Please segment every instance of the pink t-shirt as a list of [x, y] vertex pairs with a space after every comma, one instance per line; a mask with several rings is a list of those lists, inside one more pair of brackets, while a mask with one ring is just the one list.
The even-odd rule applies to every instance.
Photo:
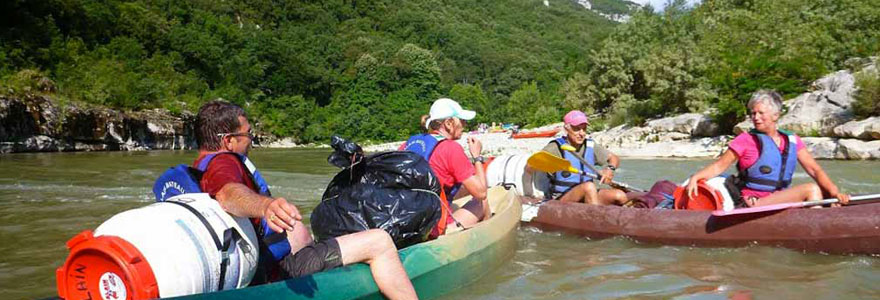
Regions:
[[[475, 169], [466, 155], [463, 148], [457, 143], [453, 141], [442, 141], [435, 147], [434, 151], [429, 160], [429, 165], [436, 176], [444, 191], [450, 191], [453, 186], [462, 182], [475, 174]], [[397, 149], [402, 151], [406, 146], [406, 142]], [[451, 197], [455, 195], [447, 195]]]
[[[759, 149], [755, 137], [748, 133], [744, 132], [735, 137], [729, 144], [729, 148], [739, 156], [738, 167], [741, 170], [749, 168], [759, 159]], [[760, 198], [771, 194], [772, 192], [752, 190], [748, 188], [744, 188], [741, 190], [743, 198], [751, 196]], [[796, 152], [797, 152], [806, 147], [800, 138], [801, 137], [795, 135], [796, 145]], [[780, 153], [787, 147], [788, 139], [782, 137], [781, 142], [778, 146]], [[797, 153], [792, 153], [792, 155], [797, 155]]]

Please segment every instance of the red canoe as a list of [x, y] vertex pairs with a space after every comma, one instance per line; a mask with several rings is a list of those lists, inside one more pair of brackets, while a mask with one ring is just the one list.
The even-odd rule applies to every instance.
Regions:
[[514, 139], [531, 138], [548, 137], [552, 137], [556, 135], [560, 130], [559, 128], [555, 128], [555, 129], [540, 131], [526, 132], [522, 132], [514, 134], [511, 137]]
[[557, 201], [548, 201], [535, 206], [539, 199], [523, 197], [523, 221], [528, 225], [548, 230], [563, 231], [593, 238], [605, 238], [615, 236], [626, 236], [639, 242], [686, 246], [715, 247], [739, 247], [753, 244], [782, 247], [804, 251], [840, 254], [880, 254], [880, 203], [875, 203], [823, 209], [795, 209], [720, 217], [712, 216], [711, 211], [698, 211], [632, 208], [613, 206], [601, 206], [578, 203], [564, 203]]

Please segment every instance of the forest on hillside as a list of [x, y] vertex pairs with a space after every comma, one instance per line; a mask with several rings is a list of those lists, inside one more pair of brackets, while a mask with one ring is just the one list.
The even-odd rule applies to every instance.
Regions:
[[[592, 67], [587, 73], [576, 72], [563, 84], [565, 108], [580, 108], [603, 114], [606, 125], [637, 124], [647, 119], [689, 112], [711, 113], [728, 133], [738, 121], [743, 121], [749, 96], [758, 89], [773, 89], [790, 98], [808, 90], [811, 82], [831, 72], [843, 69], [858, 71], [870, 57], [880, 55], [880, 7], [875, 0], [705, 0], [694, 8], [686, 8], [683, 1], [675, 1], [660, 14], [643, 11], [635, 14], [629, 23], [619, 26], [588, 58]], [[860, 116], [880, 116], [880, 75], [874, 73], [858, 78], [856, 84], [862, 88], [855, 96], [854, 112]]]
[[[859, 67], [852, 60], [880, 54], [880, 7], [872, 0], [705, 0], [693, 9], [676, 0], [659, 14], [649, 8], [633, 11], [631, 21], [619, 25], [569, 0], [553, 0], [548, 7], [536, 0], [488, 1], [359, 1], [203, 0], [183, 1], [161, 0], [53, 0], [37, 1], [15, 0], [0, 2], [0, 83], [3, 95], [24, 96], [30, 93], [48, 94], [57, 101], [95, 104], [123, 110], [165, 108], [174, 113], [196, 110], [202, 102], [221, 97], [244, 106], [262, 133], [293, 138], [299, 142], [325, 142], [333, 134], [374, 141], [400, 140], [419, 130], [418, 121], [434, 99], [445, 95], [479, 112], [475, 123], [499, 121], [531, 127], [557, 121], [567, 109], [581, 109], [596, 115], [595, 128], [687, 112], [710, 112], [726, 129], [742, 118], [749, 94], [760, 88], [773, 88], [790, 97], [807, 90], [810, 82], [833, 70]], [[860, 115], [880, 115], [880, 77], [859, 78], [861, 89], [855, 109]], [[596, 0], [593, 8], [616, 14], [627, 8], [625, 1]]]
[[[301, 142], [325, 142], [332, 133], [370, 140], [397, 140], [419, 130], [419, 120], [435, 98], [446, 96], [460, 100], [464, 106], [480, 111], [477, 122], [500, 121], [537, 124], [558, 118], [561, 104], [560, 84], [574, 72], [588, 72], [588, 52], [610, 33], [616, 24], [570, 1], [553, 1], [549, 8], [540, 1], [396, 1], [298, 1], [240, 0], [228, 1], [118, 0], [96, 1], [82, 0], [14, 1], [0, 3], [3, 18], [0, 33], [0, 75], [12, 91], [40, 90], [30, 86], [50, 80], [54, 96], [61, 101], [77, 101], [128, 110], [162, 107], [174, 112], [195, 111], [201, 103], [220, 97], [244, 106], [263, 132], [279, 136], [291, 136]], [[534, 107], [544, 107], [541, 115], [533, 115]]]

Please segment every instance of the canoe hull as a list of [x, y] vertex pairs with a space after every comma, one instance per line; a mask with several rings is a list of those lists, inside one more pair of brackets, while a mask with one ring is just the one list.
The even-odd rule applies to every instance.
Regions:
[[[519, 223], [522, 208], [520, 200], [513, 192], [499, 187], [489, 190], [489, 199], [495, 215], [490, 219], [468, 230], [443, 236], [433, 241], [416, 245], [400, 250], [401, 260], [420, 298], [425, 299], [434, 298], [469, 284], [495, 269], [512, 257], [516, 246], [516, 229]], [[384, 299], [378, 289], [366, 264], [355, 264], [307, 276], [248, 288], [182, 297], [180, 299], [241, 299], [264, 298], [303, 299]]]
[[[538, 207], [536, 216], [527, 221], [527, 225], [547, 230], [561, 231], [593, 238], [605, 238], [615, 236], [625, 236], [639, 242], [686, 246], [713, 247], [738, 247], [752, 245], [776, 246], [805, 251], [841, 254], [880, 254], [880, 203], [868, 204], [826, 209], [792, 209], [779, 211], [719, 217], [713, 216], [707, 211], [662, 210], [589, 205], [580, 203], [564, 203], [549, 200]], [[528, 199], [523, 202], [537, 203], [538, 199]]]

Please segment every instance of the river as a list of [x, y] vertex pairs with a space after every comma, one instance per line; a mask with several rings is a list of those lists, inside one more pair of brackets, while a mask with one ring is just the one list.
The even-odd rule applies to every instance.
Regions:
[[[790, 250], [757, 246], [729, 249], [675, 247], [636, 243], [625, 238], [594, 240], [523, 227], [518, 230], [518, 249], [510, 261], [469, 287], [451, 293], [444, 298], [495, 299], [547, 298], [552, 299], [614, 298], [643, 298], [718, 299], [738, 295], [750, 295], [756, 298], [820, 299], [843, 299], [880, 298], [880, 259], [876, 256], [851, 256], [808, 254]], [[191, 162], [196, 153], [191, 151], [134, 152], [29, 153], [0, 155], [0, 254], [0, 294], [5, 299], [31, 299], [56, 295], [54, 270], [66, 259], [65, 242], [79, 232], [97, 227], [100, 223], [118, 212], [152, 203], [151, 187], [155, 178], [169, 166]], [[274, 194], [287, 198], [307, 216], [318, 202], [325, 186], [338, 169], [326, 163], [327, 149], [255, 149], [251, 156], [270, 183]], [[680, 181], [710, 160], [625, 159], [615, 179], [640, 187], [648, 187], [658, 178]], [[819, 161], [836, 183], [849, 193], [880, 193], [880, 161]], [[798, 171], [795, 182], [809, 181], [807, 174]]]

